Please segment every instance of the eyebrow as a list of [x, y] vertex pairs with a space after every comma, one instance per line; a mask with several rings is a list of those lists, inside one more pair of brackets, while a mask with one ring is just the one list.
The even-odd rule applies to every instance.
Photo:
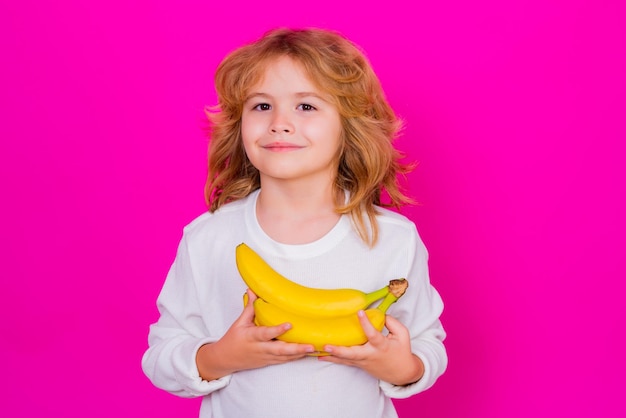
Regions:
[[[328, 102], [326, 101], [329, 101], [319, 94], [314, 92], [298, 92], [293, 95], [298, 98], [307, 97], [313, 97]], [[261, 92], [256, 92], [249, 95], [245, 98], [245, 102], [255, 98], [271, 98], [273, 97], [269, 94]]]

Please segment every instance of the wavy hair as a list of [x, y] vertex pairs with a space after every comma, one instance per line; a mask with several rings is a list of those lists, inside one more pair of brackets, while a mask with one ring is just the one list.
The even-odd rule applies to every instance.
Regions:
[[378, 228], [376, 220], [377, 206], [397, 208], [412, 201], [401, 189], [398, 176], [403, 176], [412, 169], [412, 164], [401, 163], [402, 155], [392, 144], [402, 126], [402, 122], [395, 114], [386, 99], [379, 81], [366, 58], [356, 45], [337, 32], [319, 29], [290, 29], [280, 28], [267, 32], [263, 37], [232, 52], [219, 64], [215, 76], [215, 86], [219, 105], [205, 109], [210, 122], [209, 167], [205, 191], [205, 197], [211, 213], [225, 204], [245, 197], [260, 187], [260, 174], [246, 156], [241, 135], [241, 124], [243, 105], [250, 90], [260, 81], [268, 64], [281, 57], [287, 56], [299, 63], [316, 86], [331, 97], [340, 114], [342, 125], [342, 146], [338, 159], [338, 169], [334, 184], [336, 194], [335, 210], [340, 214], [349, 214], [358, 234], [366, 244], [372, 246], [377, 242]]

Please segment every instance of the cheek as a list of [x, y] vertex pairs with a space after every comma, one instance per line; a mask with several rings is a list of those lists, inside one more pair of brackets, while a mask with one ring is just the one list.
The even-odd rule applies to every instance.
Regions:
[[244, 151], [246, 155], [251, 162], [254, 162], [255, 158], [253, 143], [253, 141], [250, 141], [247, 136], [242, 134], [242, 143]]
[[309, 137], [325, 140], [323, 141], [335, 140], [341, 136], [342, 132], [342, 128], [340, 123], [327, 118], [308, 121], [300, 126], [300, 132]]
[[254, 118], [247, 117], [242, 117], [241, 126], [241, 134], [244, 146], [247, 147], [247, 144], [251, 144], [258, 137], [259, 131], [259, 125], [254, 123]]
[[256, 149], [255, 145], [260, 136], [258, 126], [252, 123], [250, 123], [250, 119], [246, 120], [245, 118], [242, 118], [241, 129], [241, 139], [245, 154], [248, 158], [252, 164], [256, 166]]
[[317, 130], [317, 137], [323, 140], [327, 147], [329, 151], [337, 152], [341, 146], [342, 142], [342, 132], [343, 134], [341, 123], [333, 121], [322, 124], [318, 124], [313, 128]]

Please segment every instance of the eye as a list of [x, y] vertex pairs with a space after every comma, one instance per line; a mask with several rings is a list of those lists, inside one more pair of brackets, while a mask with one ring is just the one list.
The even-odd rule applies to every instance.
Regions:
[[253, 110], [266, 111], [271, 109], [271, 106], [267, 103], [259, 103], [253, 107]]
[[316, 110], [316, 108], [309, 104], [303, 103], [299, 105], [298, 106], [297, 108], [306, 112], [312, 111]]

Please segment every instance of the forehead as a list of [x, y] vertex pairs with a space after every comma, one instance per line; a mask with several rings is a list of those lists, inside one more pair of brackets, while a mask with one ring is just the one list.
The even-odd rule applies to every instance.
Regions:
[[309, 74], [305, 72], [304, 67], [301, 63], [287, 56], [283, 56], [272, 59], [269, 59], [259, 70], [257, 85], [267, 83], [273, 81], [298, 81], [304, 83], [312, 84]]
[[249, 86], [248, 93], [261, 89], [274, 87], [304, 89], [307, 91], [311, 91], [323, 94], [325, 90], [322, 85], [306, 68], [301, 62], [288, 56], [279, 56], [268, 59], [260, 64], [256, 72], [256, 76], [254, 82]]

